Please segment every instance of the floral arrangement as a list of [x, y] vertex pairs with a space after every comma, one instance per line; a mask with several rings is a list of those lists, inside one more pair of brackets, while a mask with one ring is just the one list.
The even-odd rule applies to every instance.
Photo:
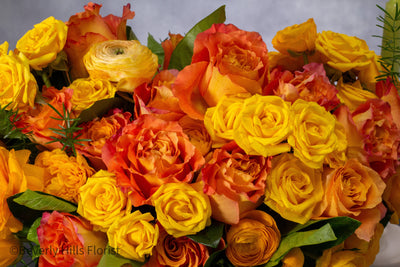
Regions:
[[[370, 50], [364, 40], [331, 31], [318, 32], [313, 19], [281, 29], [271, 41], [276, 51], [269, 51], [258, 32], [248, 32], [225, 22], [225, 9], [221, 7], [195, 25], [185, 36], [170, 33], [167, 39], [159, 42], [149, 35], [147, 46], [140, 43], [126, 22], [135, 15], [129, 4], [123, 7], [122, 16], [100, 16], [100, 4], [88, 3], [82, 12], [72, 15], [66, 23], [50, 17], [36, 25], [19, 40], [14, 51], [10, 51], [6, 42], [0, 46], [0, 133], [1, 137], [0, 160], [0, 266], [7, 266], [21, 262], [27, 266], [164, 266], [370, 266], [379, 250], [379, 239], [387, 222], [399, 224], [400, 198], [399, 154], [400, 150], [400, 102], [391, 57], [380, 57]], [[397, 20], [390, 17], [381, 19], [385, 23]]]

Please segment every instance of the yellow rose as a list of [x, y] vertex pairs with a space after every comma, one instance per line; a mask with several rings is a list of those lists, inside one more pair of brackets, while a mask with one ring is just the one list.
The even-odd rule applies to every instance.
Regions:
[[10, 233], [9, 232], [5, 238], [0, 238], [0, 266], [10, 266], [19, 259], [22, 255], [20, 250], [22, 246], [19, 240], [14, 234]]
[[232, 225], [229, 229], [226, 236], [227, 247], [226, 248], [226, 255], [232, 264], [236, 266], [256, 266], [261, 265], [269, 261], [269, 260], [280, 244], [281, 235], [274, 219], [268, 214], [259, 210], [252, 210], [243, 214], [238, 224]]
[[291, 249], [289, 253], [285, 255], [285, 256], [282, 260], [282, 267], [296, 267], [303, 266], [305, 258], [303, 253], [301, 249], [297, 247], [292, 249]]
[[224, 95], [218, 102], [216, 106], [207, 109], [204, 118], [204, 124], [207, 130], [210, 135], [213, 142], [212, 147], [220, 147], [229, 141], [233, 140], [233, 131], [237, 126], [239, 122], [236, 118], [240, 111], [242, 110], [245, 97], [249, 97], [249, 94], [241, 94], [237, 95]]
[[337, 84], [336, 88], [338, 89], [338, 95], [337, 95], [341, 102], [341, 103], [345, 104], [349, 108], [351, 112], [355, 110], [358, 106], [362, 104], [369, 99], [377, 99], [378, 97], [373, 93], [369, 91], [363, 89], [360, 80], [358, 80], [352, 84], [344, 83], [342, 78], [341, 77]]
[[9, 104], [8, 109], [23, 111], [27, 110], [29, 107], [33, 107], [38, 87], [35, 79], [33, 75], [30, 71], [29, 64], [24, 56], [16, 56], [11, 50], [8, 55], [0, 55], [0, 106], [3, 107]]
[[57, 55], [63, 48], [66, 42], [68, 28], [64, 22], [60, 20], [56, 20], [52, 15], [38, 24], [34, 25], [34, 28], [30, 30], [20, 39], [18, 41], [16, 45], [17, 50], [25, 55], [28, 59], [31, 67], [36, 70], [40, 70], [56, 59]]
[[273, 47], [283, 54], [291, 54], [287, 51], [291, 51], [299, 53], [307, 51], [313, 51], [315, 48], [315, 41], [317, 37], [317, 28], [314, 20], [311, 18], [305, 22], [298, 25], [289, 26], [282, 30], [277, 32], [272, 41]]
[[189, 184], [184, 182], [182, 182], [164, 184], [152, 195], [151, 200], [152, 204], [155, 208], [157, 214], [157, 218], [159, 222], [169, 234], [176, 238], [195, 234], [211, 224], [211, 206], [207, 195], [202, 192], [202, 183]]
[[156, 71], [158, 66], [158, 59], [156, 55], [152, 53], [150, 49], [143, 45], [141, 45], [139, 41], [112, 40], [102, 42], [93, 44], [89, 50], [85, 55], [83, 59], [84, 64], [91, 78], [96, 79], [105, 79], [113, 82], [117, 82], [117, 90], [128, 92], [132, 92], [139, 84], [150, 82]]
[[79, 188], [85, 184], [88, 177], [92, 176], [94, 174], [94, 170], [88, 164], [86, 160], [79, 152], [76, 157], [69, 157], [62, 149], [53, 149], [55, 150], [42, 152], [35, 158], [35, 165], [45, 168], [46, 172], [44, 192], [57, 196], [76, 203], [78, 202]]
[[88, 179], [85, 185], [79, 188], [79, 196], [77, 213], [89, 220], [93, 225], [95, 230], [106, 231], [114, 221], [130, 213], [131, 209], [131, 204], [127, 197], [117, 185], [115, 176], [114, 174], [104, 170], [100, 170]]
[[115, 86], [111, 82], [107, 80], [96, 79], [88, 78], [80, 78], [73, 81], [69, 86], [69, 88], [73, 89], [73, 94], [71, 100], [74, 110], [79, 111], [85, 110], [93, 105], [97, 101], [114, 97], [116, 90]]
[[316, 263], [316, 267], [342, 267], [346, 266], [353, 267], [367, 267], [365, 256], [361, 253], [357, 251], [351, 250], [343, 250], [343, 244], [338, 246], [324, 250], [323, 255], [318, 259]]
[[294, 155], [300, 159], [303, 163], [312, 168], [318, 169], [322, 166], [327, 155], [337, 150], [338, 142], [338, 138], [335, 133], [336, 121], [335, 117], [321, 106], [314, 102], [309, 102], [299, 99], [292, 104], [292, 110], [294, 115], [293, 124], [293, 133], [288, 138], [288, 143], [294, 148]]
[[367, 43], [363, 40], [356, 37], [330, 31], [324, 31], [319, 33], [316, 40], [316, 49], [321, 55], [323, 62], [336, 69], [345, 72], [352, 69], [357, 70], [361, 70], [369, 67], [369, 66], [375, 59], [375, 55], [374, 51], [369, 50]]
[[335, 150], [331, 153], [327, 155], [325, 159], [325, 163], [329, 165], [331, 168], [335, 168], [344, 165], [347, 160], [348, 144], [346, 132], [346, 130], [344, 126], [341, 122], [337, 121], [336, 120], [335, 128], [334, 132], [337, 137], [337, 146]]
[[44, 173], [42, 168], [37, 167], [27, 163], [29, 159], [30, 151], [26, 150], [10, 151], [3, 147], [0, 147], [0, 238], [6, 238], [10, 231], [14, 233], [22, 229], [22, 223], [15, 218], [9, 209], [7, 202], [7, 198], [15, 194], [26, 191], [27, 189], [36, 190], [43, 190], [43, 182], [42, 182]]
[[321, 170], [314, 169], [309, 167], [304, 164], [297, 158], [293, 154], [285, 153], [272, 158], [272, 166], [270, 171], [267, 175], [265, 197], [264, 203], [283, 217], [288, 220], [303, 224], [313, 217], [319, 216], [319, 207], [323, 200], [324, 192], [321, 175]]
[[107, 234], [110, 246], [116, 249], [118, 254], [126, 258], [132, 259], [137, 261], [144, 262], [147, 256], [152, 255], [153, 248], [157, 243], [159, 232], [158, 226], [153, 224], [154, 218], [150, 213], [146, 213], [142, 214], [139, 210], [115, 220], [108, 230]]
[[260, 155], [266, 157], [271, 156], [290, 151], [290, 145], [285, 142], [292, 129], [291, 124], [291, 116], [290, 103], [277, 96], [263, 96], [256, 94], [244, 101], [243, 108], [237, 116], [238, 124], [236, 129], [234, 129], [234, 141], [249, 155]]
[[0, 45], [0, 56], [5, 55], [8, 53], [9, 45], [7, 41], [4, 42], [4, 43]]

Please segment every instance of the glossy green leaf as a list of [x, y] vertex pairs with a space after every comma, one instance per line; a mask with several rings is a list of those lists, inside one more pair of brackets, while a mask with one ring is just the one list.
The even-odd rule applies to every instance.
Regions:
[[39, 245], [38, 237], [37, 233], [37, 229], [40, 225], [41, 219], [41, 217], [36, 219], [29, 229], [27, 236], [27, 238], [28, 240], [33, 242], [38, 245]]
[[126, 26], [126, 34], [127, 40], [138, 40], [137, 36], [135, 34], [130, 26]]
[[140, 262], [138, 262], [125, 258], [122, 257], [117, 254], [117, 251], [112, 248], [108, 246], [107, 246], [101, 259], [97, 266], [98, 267], [111, 267], [109, 266], [115, 267], [119, 267], [124, 265], [125, 264], [130, 264], [131, 267], [139, 267], [144, 265], [144, 263]]
[[157, 42], [151, 34], [149, 34], [148, 37], [147, 42], [147, 46], [158, 58], [158, 64], [162, 67], [164, 63], [164, 50], [160, 43]]
[[46, 211], [47, 210], [55, 210], [61, 212], [75, 212], [77, 208], [75, 204], [54, 196], [40, 192], [32, 191], [28, 189], [20, 195], [12, 200], [19, 204], [27, 207], [34, 210]]
[[204, 267], [234, 267], [234, 266], [227, 258], [225, 254], [225, 250], [219, 250], [210, 255], [210, 257], [209, 257], [204, 265]]
[[180, 70], [191, 63], [191, 60], [193, 53], [194, 40], [198, 34], [210, 28], [213, 24], [225, 22], [226, 17], [225, 12], [225, 4], [206, 17], [196, 24], [185, 36], [178, 44], [174, 50], [171, 56], [170, 62], [168, 68], [171, 69], [176, 69]]
[[224, 225], [223, 223], [217, 221], [213, 221], [213, 223], [208, 227], [201, 231], [195, 235], [191, 235], [187, 236], [189, 238], [196, 242], [197, 242], [209, 247], [216, 248], [220, 242], [222, 235], [223, 235]]

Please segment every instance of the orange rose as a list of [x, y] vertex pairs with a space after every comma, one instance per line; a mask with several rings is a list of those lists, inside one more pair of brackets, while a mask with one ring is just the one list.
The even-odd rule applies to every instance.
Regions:
[[188, 116], [184, 116], [178, 121], [182, 128], [184, 133], [188, 136], [191, 143], [195, 145], [197, 149], [201, 152], [203, 156], [206, 156], [209, 151], [210, 151], [212, 142], [210, 136], [205, 127], [203, 122], [202, 121], [193, 119]]
[[376, 226], [381, 218], [380, 206], [382, 203], [382, 195], [386, 186], [377, 172], [368, 167], [361, 164], [355, 159], [349, 159], [344, 166], [325, 172], [325, 192], [322, 209], [323, 211], [322, 216], [327, 217], [348, 216], [359, 220], [362, 224], [355, 232], [358, 238], [368, 241], [372, 237]]
[[102, 5], [95, 4], [91, 2], [83, 8], [86, 10], [70, 17], [68, 22], [66, 23], [68, 27], [67, 40], [64, 49], [68, 56], [71, 68], [71, 75], [73, 79], [87, 77], [88, 75], [83, 64], [82, 59], [92, 44], [102, 41], [109, 40], [114, 40], [118, 39], [122, 40], [126, 40], [126, 21], [133, 18], [135, 14], [134, 12], [130, 10], [130, 3], [123, 7], [123, 12], [122, 17], [118, 17], [111, 14], [105, 17], [100, 16], [100, 9]]
[[168, 69], [169, 64], [171, 56], [174, 50], [177, 45], [183, 38], [183, 36], [179, 34], [173, 34], [169, 33], [169, 38], [165, 40], [161, 43], [161, 45], [164, 51], [164, 61], [163, 68], [164, 70]]
[[233, 142], [232, 142], [219, 149], [215, 150], [213, 154], [213, 158], [205, 165], [201, 172], [204, 183], [204, 192], [209, 195], [210, 201], [212, 208], [212, 217], [217, 220], [230, 224], [237, 224], [241, 214], [249, 210], [256, 208], [260, 203], [261, 198], [264, 194], [268, 162], [267, 158], [260, 156], [249, 156]]
[[101, 232], [93, 232], [90, 223], [83, 219], [67, 213], [60, 213], [54, 210], [52, 213], [44, 212], [41, 221], [40, 225], [37, 230], [40, 247], [43, 252], [39, 259], [39, 267], [50, 266], [65, 267], [74, 266], [79, 267], [96, 266], [104, 253], [98, 253], [99, 250], [104, 251], [107, 243], [106, 235]]
[[196, 119], [203, 119], [205, 111], [209, 107], [215, 106], [220, 98], [225, 95], [243, 93], [249, 92], [253, 94], [257, 93], [261, 94], [263, 88], [266, 82], [268, 67], [268, 63], [267, 48], [260, 35], [255, 32], [248, 32], [238, 29], [235, 25], [214, 24], [211, 28], [197, 35], [194, 44], [194, 53], [192, 59], [192, 63], [181, 70], [173, 87], [174, 93], [179, 99], [179, 103], [182, 110], [190, 116]]
[[388, 207], [388, 209], [394, 212], [391, 218], [391, 223], [395, 224], [399, 224], [400, 222], [400, 199], [399, 195], [400, 189], [400, 169], [398, 168], [397, 167], [395, 174], [386, 180], [386, 183], [387, 187], [383, 195], [384, 200]]
[[[183, 237], [175, 238], [164, 231], [161, 231], [159, 239], [155, 249], [155, 254], [149, 263], [153, 260], [157, 262], [160, 266], [174, 266], [178, 267], [195, 266], [203, 266], [207, 260], [209, 256], [208, 250], [206, 246], [196, 242], [192, 240], [185, 236]], [[153, 265], [149, 265], [149, 267], [155, 266]]]
[[23, 247], [20, 241], [15, 235], [10, 232], [4, 237], [4, 238], [0, 237], [0, 266], [14, 266], [13, 263], [16, 264], [22, 256], [22, 251], [18, 250], [23, 248]]
[[141, 115], [138, 119], [127, 125], [122, 129], [122, 133], [107, 142], [104, 148], [102, 157], [109, 171], [115, 173], [117, 178], [118, 184], [125, 190], [129, 191], [134, 206], [144, 205], [146, 201], [162, 184], [174, 182], [188, 182], [192, 181], [194, 173], [204, 164], [204, 159], [199, 151], [189, 140], [177, 122], [170, 122], [159, 119], [151, 115]]
[[268, 214], [259, 210], [253, 210], [243, 214], [239, 223], [230, 227], [227, 233], [226, 239], [227, 241], [226, 255], [234, 266], [255, 266], [263, 264], [269, 261], [269, 260], [278, 247], [280, 242], [281, 236], [274, 219]]
[[303, 266], [305, 258], [303, 253], [301, 249], [299, 248], [292, 248], [289, 253], [285, 255], [285, 256], [282, 260], [282, 267], [294, 267]]

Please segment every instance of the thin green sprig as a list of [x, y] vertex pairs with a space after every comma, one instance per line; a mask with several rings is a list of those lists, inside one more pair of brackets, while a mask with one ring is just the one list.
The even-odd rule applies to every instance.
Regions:
[[377, 80], [385, 80], [389, 76], [397, 87], [398, 83], [398, 79], [400, 76], [400, 37], [398, 37], [400, 32], [400, 11], [399, 7], [396, 2], [396, 9], [393, 15], [380, 6], [378, 4], [377, 6], [380, 10], [384, 12], [384, 15], [377, 17], [377, 20], [382, 23], [382, 25], [378, 24], [376, 25], [384, 31], [382, 36], [377, 35], [373, 35], [373, 37], [377, 37], [382, 39], [382, 45], [378, 45], [381, 49], [381, 56], [380, 63], [384, 69], [381, 75], [377, 76]]
[[48, 142], [47, 144], [58, 142], [63, 145], [62, 149], [69, 155], [76, 156], [76, 151], [75, 146], [78, 145], [84, 146], [81, 142], [88, 142], [92, 140], [88, 139], [78, 139], [83, 134], [76, 134], [77, 131], [83, 129], [78, 126], [80, 119], [78, 118], [72, 118], [69, 110], [65, 108], [65, 105], [63, 105], [63, 113], [59, 112], [55, 107], [50, 104], [48, 104], [57, 114], [60, 118], [52, 117], [50, 118], [60, 121], [59, 128], [51, 128], [49, 129], [61, 137], [56, 137], [52, 136], [53, 141]]

